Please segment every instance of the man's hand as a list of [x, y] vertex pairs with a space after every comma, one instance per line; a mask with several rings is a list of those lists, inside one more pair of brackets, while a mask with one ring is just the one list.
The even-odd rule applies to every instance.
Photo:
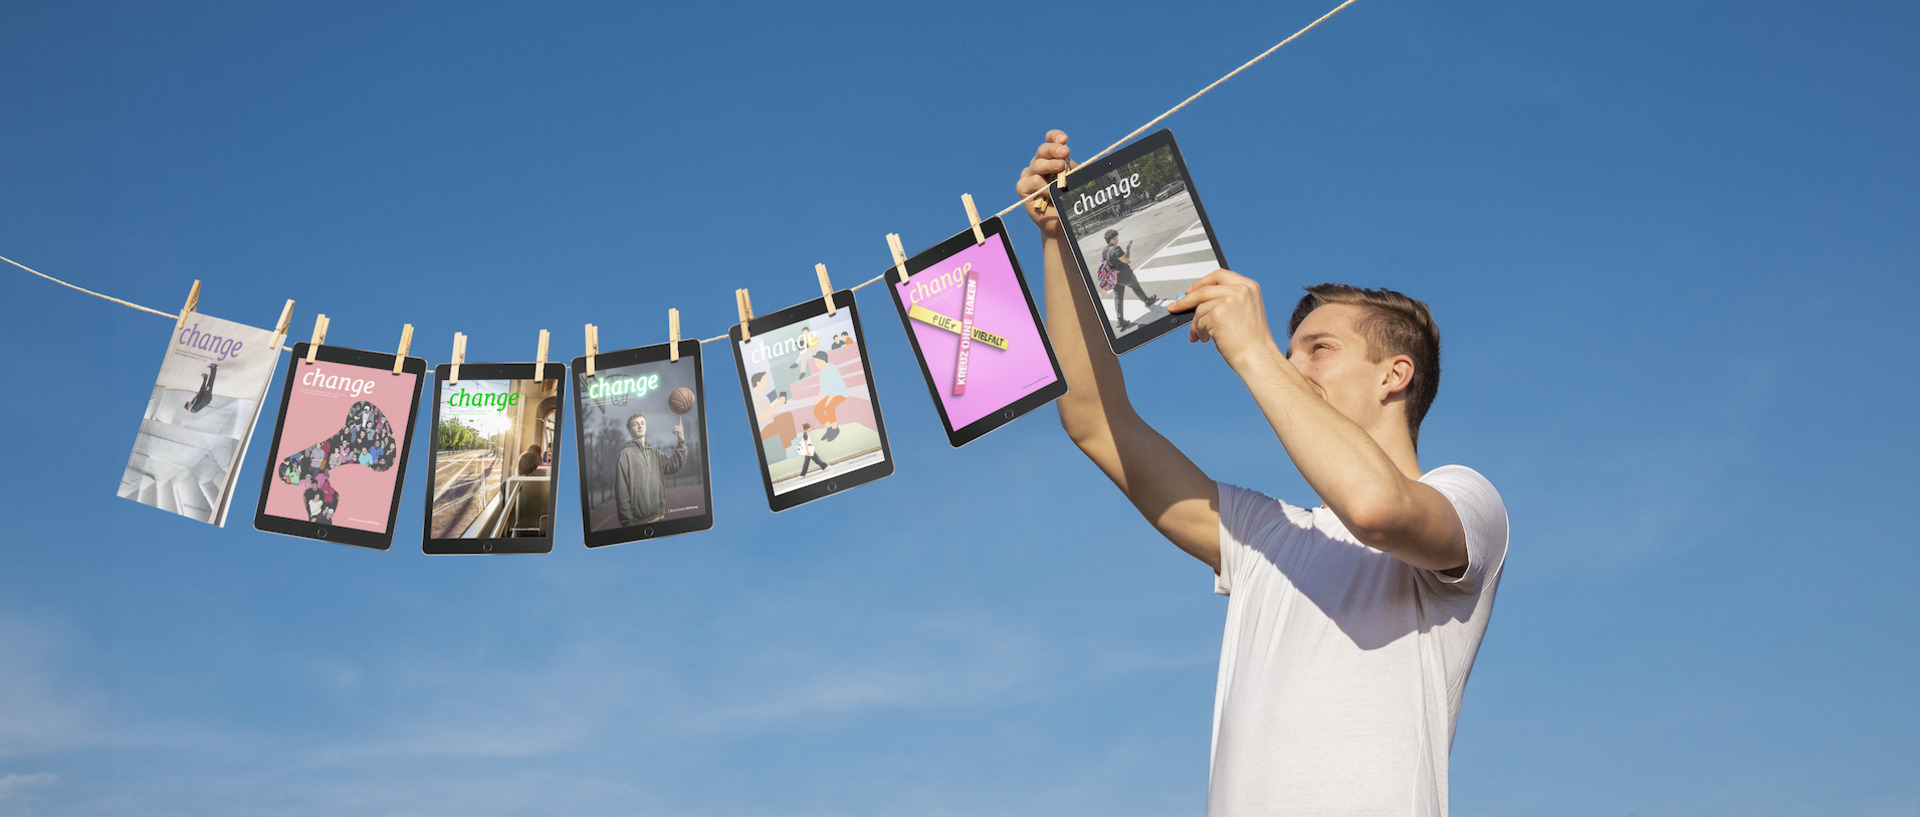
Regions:
[[676, 436], [681, 442], [685, 442], [685, 432], [683, 426], [683, 422], [677, 422], [672, 430]]
[[1194, 317], [1189, 330], [1189, 342], [1213, 342], [1230, 367], [1239, 372], [1248, 355], [1279, 352], [1268, 324], [1258, 282], [1226, 269], [1218, 269], [1191, 284], [1179, 299], [1167, 307], [1170, 313], [1193, 311]]
[[[1066, 133], [1058, 130], [1048, 131], [1043, 143], [1036, 151], [1035, 157], [1023, 171], [1016, 187], [1017, 193], [1024, 199], [1052, 183], [1059, 173], [1072, 166]], [[1060, 221], [1047, 195], [1040, 195], [1025, 203], [1025, 209], [1045, 238], [1058, 238], [1062, 235]]]

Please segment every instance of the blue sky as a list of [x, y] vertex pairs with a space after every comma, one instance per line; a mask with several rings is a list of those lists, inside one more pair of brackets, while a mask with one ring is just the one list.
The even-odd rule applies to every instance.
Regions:
[[[1229, 260], [1265, 285], [1279, 321], [1298, 287], [1328, 279], [1400, 289], [1432, 303], [1446, 337], [1444, 386], [1423, 430], [1422, 464], [1468, 463], [1506, 497], [1514, 537], [1494, 619], [1467, 692], [1451, 760], [1454, 812], [1485, 815], [1920, 814], [1915, 571], [1913, 377], [1916, 216], [1920, 216], [1920, 68], [1910, 3], [1515, 3], [1363, 0], [1170, 120]], [[254, 532], [243, 513], [219, 530], [113, 497], [169, 325], [14, 271], [0, 277], [14, 387], [0, 414], [15, 431], [0, 485], [12, 526], [0, 541], [0, 816], [120, 814], [1191, 814], [1201, 809], [1223, 601], [1205, 568], [1156, 537], [1041, 412], [957, 451], [948, 448], [883, 290], [860, 295], [898, 472], [884, 481], [776, 516], [766, 510], [725, 346], [708, 346], [717, 526], [707, 533], [587, 552], [566, 512], [551, 556], [425, 557], [417, 545], [426, 458], [412, 461], [395, 549], [384, 554]], [[884, 233], [900, 232], [911, 253], [965, 228], [961, 192], [998, 211], [1044, 130], [1065, 128], [1083, 154], [1102, 147], [1325, 11], [1293, 1], [1204, 7], [1126, 3], [663, 7], [582, 4], [14, 3], [0, 32], [0, 255], [169, 312], [200, 277], [204, 312], [260, 326], [295, 297], [297, 338], [325, 311], [335, 344], [385, 350], [413, 322], [415, 353], [441, 363], [461, 330], [472, 361], [530, 359], [542, 327], [567, 359], [592, 321], [609, 349], [662, 341], [670, 305], [692, 336], [722, 333], [743, 285], [763, 313], [817, 295], [816, 261], [844, 287], [888, 265]], [[1164, 338], [1124, 359], [1140, 410], [1214, 476], [1312, 503], [1242, 386], [1210, 349]], [[252, 507], [265, 430], [242, 470], [239, 505]], [[1037, 232], [1019, 220], [1015, 248], [1037, 269]]]

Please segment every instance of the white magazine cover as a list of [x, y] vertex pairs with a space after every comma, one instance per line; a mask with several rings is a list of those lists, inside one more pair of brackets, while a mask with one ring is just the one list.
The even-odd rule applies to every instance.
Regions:
[[194, 312], [173, 332], [117, 495], [216, 526], [223, 527], [238, 469], [282, 353], [270, 348], [274, 333]]

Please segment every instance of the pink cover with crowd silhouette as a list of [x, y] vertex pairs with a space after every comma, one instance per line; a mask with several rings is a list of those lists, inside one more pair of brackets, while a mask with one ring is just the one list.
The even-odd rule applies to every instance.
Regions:
[[275, 443], [270, 467], [274, 469], [265, 509], [269, 515], [386, 533], [400, 470], [394, 467], [409, 430], [405, 425], [420, 385], [416, 375], [330, 362], [296, 362], [290, 376], [294, 378], [280, 438]]

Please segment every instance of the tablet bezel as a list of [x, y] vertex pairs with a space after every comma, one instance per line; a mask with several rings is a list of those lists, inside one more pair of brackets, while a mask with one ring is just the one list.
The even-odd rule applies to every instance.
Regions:
[[[548, 516], [551, 522], [547, 535], [540, 537], [469, 539], [460, 538], [436, 539], [431, 537], [434, 488], [434, 475], [429, 475], [429, 486], [423, 506], [422, 548], [424, 553], [434, 555], [528, 553], [551, 553], [558, 525], [557, 494], [563, 447], [556, 444], [549, 476], [549, 497]], [[533, 362], [516, 363], [463, 363], [460, 368], [461, 380], [557, 380], [561, 393], [556, 395], [556, 425], [563, 424], [566, 405], [567, 373], [565, 364], [550, 361], [541, 369]], [[430, 427], [437, 430], [440, 418], [440, 408], [451, 365], [443, 363], [434, 368], [434, 401]], [[429, 440], [429, 454], [437, 454], [437, 436]]]
[[[586, 547], [593, 548], [658, 538], [711, 529], [714, 519], [712, 473], [710, 465], [711, 439], [708, 435], [704, 370], [699, 340], [682, 340], [679, 344], [679, 360], [669, 365], [689, 365], [693, 367], [703, 483], [705, 498], [703, 514], [639, 526], [619, 527], [598, 531], [591, 530], [587, 464], [584, 453], [587, 449], [584, 437], [584, 392], [576, 382], [573, 394], [575, 411], [576, 453], [581, 455], [577, 462], [583, 534]], [[664, 343], [601, 353], [595, 356], [596, 375], [609, 369], [669, 361], [672, 343]], [[572, 359], [571, 370], [575, 378], [585, 379], [585, 355]]]
[[[883, 455], [882, 461], [824, 482], [819, 482], [776, 495], [773, 490], [750, 385], [747, 381], [747, 368], [741, 348], [742, 328], [736, 322], [728, 332], [729, 344], [734, 357], [753, 447], [760, 465], [760, 473], [771, 511], [778, 512], [892, 475], [894, 468], [894, 458], [885, 426], [872, 364], [853, 291], [847, 288], [833, 294], [836, 309], [850, 310], [860, 355], [867, 380], [867, 388]], [[825, 299], [820, 297], [750, 320], [747, 326], [755, 335], [785, 327], [802, 320], [827, 315]]]
[[[260, 531], [384, 551], [390, 549], [397, 522], [412, 440], [416, 426], [427, 362], [422, 358], [406, 357], [402, 367], [402, 375], [414, 375], [416, 383], [404, 433], [400, 434], [400, 447], [393, 467], [397, 472], [386, 528], [383, 533], [344, 526], [325, 525], [266, 513], [268, 494], [278, 471], [279, 446], [297, 372], [307, 361], [308, 342], [298, 342], [292, 348], [293, 364], [288, 370], [273, 434], [268, 444], [269, 454], [253, 526]], [[376, 352], [322, 344], [314, 353], [315, 363], [336, 363], [383, 371], [388, 376], [398, 376], [391, 371], [395, 357], [392, 353]]]
[[1058, 398], [1067, 392], [1067, 383], [1050, 339], [1001, 218], [996, 216], [980, 222], [982, 232], [988, 241], [1000, 241], [1005, 251], [1055, 376], [1053, 382], [996, 409], [963, 428], [955, 429], [946, 409], [941, 385], [935, 383], [916, 332], [908, 315], [909, 307], [901, 297], [898, 286], [915, 274], [935, 268], [977, 242], [972, 229], [965, 230], [907, 259], [907, 278], [902, 278], [897, 264], [884, 272], [889, 292], [951, 446], [958, 448]]
[[1189, 169], [1170, 129], [1163, 128], [1095, 162], [1076, 167], [1068, 177], [1068, 187], [1063, 192], [1057, 184], [1049, 184], [1047, 188], [1050, 200], [1062, 224], [1065, 239], [1078, 265], [1081, 280], [1091, 298], [1110, 347], [1116, 355], [1123, 355], [1192, 322], [1193, 312], [1170, 313], [1153, 323], [1141, 325], [1123, 337], [1117, 336], [1104, 306], [1095, 273], [1096, 265], [1090, 266], [1079, 245], [1081, 236], [1076, 232], [1068, 215], [1069, 209], [1061, 207], [1060, 197], [1074, 192], [1073, 179], [1096, 179], [1131, 161], [1163, 147], [1168, 147], [1183, 179], [1216, 260], [1221, 268], [1229, 268]]

